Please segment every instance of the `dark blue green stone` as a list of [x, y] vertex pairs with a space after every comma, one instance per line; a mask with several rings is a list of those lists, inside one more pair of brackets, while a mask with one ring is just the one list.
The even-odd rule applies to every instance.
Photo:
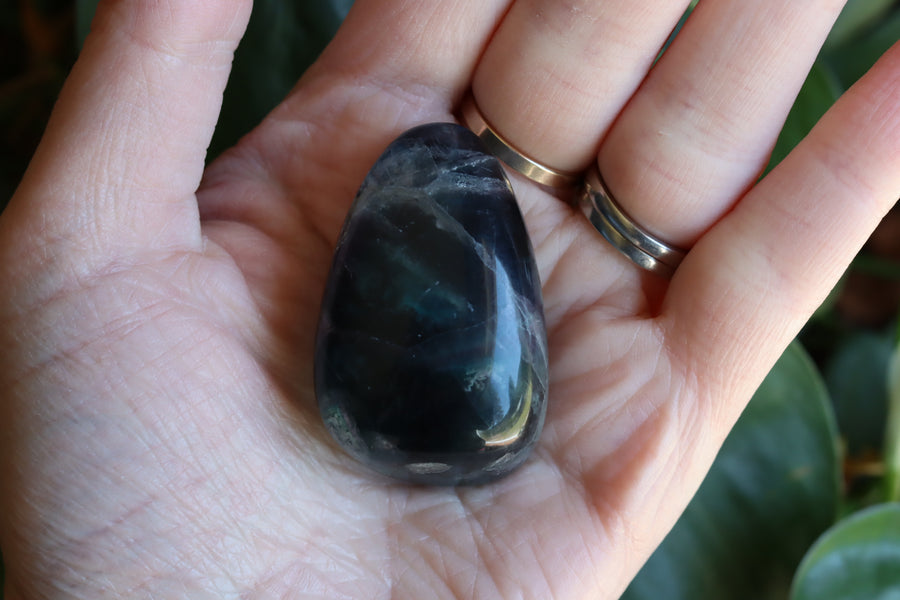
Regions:
[[486, 482], [506, 474], [524, 461], [539, 435], [544, 418], [547, 387], [547, 352], [540, 284], [531, 246], [515, 197], [498, 161], [485, 150], [476, 135], [453, 123], [422, 125], [403, 134], [390, 145], [366, 177], [343, 227], [326, 287], [316, 343], [315, 383], [321, 413], [330, 432], [349, 453], [378, 472], [416, 483], [455, 485]]

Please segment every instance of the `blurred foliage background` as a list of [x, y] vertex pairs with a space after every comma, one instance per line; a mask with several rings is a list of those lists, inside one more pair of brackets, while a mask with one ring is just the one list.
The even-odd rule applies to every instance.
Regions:
[[[850, 599], [900, 598], [900, 360], [897, 317], [900, 304], [900, 212], [895, 208], [880, 226], [833, 293], [775, 367], [725, 443], [711, 471], [687, 511], [626, 592], [625, 599]], [[53, 104], [87, 31], [97, 0], [5, 0], [0, 6], [0, 210], [12, 194], [40, 138]], [[255, 125], [288, 91], [331, 38], [353, 0], [256, 0], [249, 29], [237, 54], [218, 127], [209, 152], [211, 159]], [[774, 150], [770, 167], [780, 161], [833, 103], [900, 35], [900, 0], [849, 0], [799, 95]]]

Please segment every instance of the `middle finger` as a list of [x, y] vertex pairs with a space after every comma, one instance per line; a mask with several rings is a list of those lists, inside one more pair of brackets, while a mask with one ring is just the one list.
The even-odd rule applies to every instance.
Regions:
[[513, 4], [484, 53], [473, 77], [472, 91], [480, 110], [492, 127], [524, 154], [560, 171], [581, 171], [592, 161], [603, 133], [639, 85], [689, 0], [658, 0], [635, 2], [631, 0], [518, 0]]

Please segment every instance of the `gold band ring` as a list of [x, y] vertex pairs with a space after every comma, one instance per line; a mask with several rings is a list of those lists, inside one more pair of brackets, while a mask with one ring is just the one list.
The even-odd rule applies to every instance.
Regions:
[[470, 92], [463, 102], [461, 109], [461, 116], [466, 126], [479, 136], [489, 151], [503, 162], [529, 179], [547, 187], [562, 190], [574, 189], [582, 180], [581, 175], [557, 170], [541, 164], [525, 155], [506, 140], [490, 126], [478, 108], [474, 98]]

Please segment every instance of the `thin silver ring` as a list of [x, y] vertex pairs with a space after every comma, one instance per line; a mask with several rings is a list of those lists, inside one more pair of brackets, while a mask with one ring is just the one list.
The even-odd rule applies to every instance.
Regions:
[[594, 168], [589, 173], [585, 181], [585, 188], [580, 202], [582, 210], [590, 222], [603, 236], [612, 245], [633, 262], [642, 268], [666, 277], [671, 277], [685, 256], [686, 251], [668, 244], [653, 236], [633, 221], [630, 217], [616, 202], [608, 190], [598, 170]]
[[491, 127], [481, 113], [472, 95], [468, 94], [461, 107], [463, 120], [466, 126], [479, 136], [489, 151], [503, 162], [529, 179], [547, 187], [562, 190], [572, 190], [582, 181], [581, 175], [557, 170], [541, 164], [527, 156], [518, 150]]

